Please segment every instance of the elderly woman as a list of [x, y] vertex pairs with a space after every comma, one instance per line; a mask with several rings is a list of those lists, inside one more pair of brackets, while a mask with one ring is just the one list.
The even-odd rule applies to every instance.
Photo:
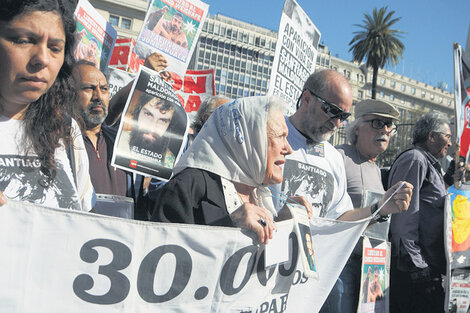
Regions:
[[[0, 177], [0, 191], [2, 195], [0, 203], [4, 203], [7, 198], [31, 202], [44, 206], [88, 210], [92, 207], [91, 201], [93, 192], [88, 172], [88, 162], [80, 132], [76, 123], [69, 115], [74, 94], [70, 81], [75, 25], [69, 0], [3, 0], [0, 9], [0, 58], [2, 62], [0, 69], [0, 137], [1, 152]], [[69, 161], [67, 149], [73, 159]]]
[[282, 112], [285, 103], [277, 97], [251, 97], [238, 99], [221, 106], [212, 114], [188, 150], [177, 164], [174, 170], [176, 174], [161, 190], [158, 196], [152, 217], [152, 221], [188, 223], [237, 227], [250, 229], [257, 234], [259, 242], [266, 243], [271, 238], [274, 229], [273, 218], [276, 214], [269, 189], [265, 186], [281, 183], [283, 177], [282, 173], [285, 156], [293, 152], [286, 139], [288, 132]]

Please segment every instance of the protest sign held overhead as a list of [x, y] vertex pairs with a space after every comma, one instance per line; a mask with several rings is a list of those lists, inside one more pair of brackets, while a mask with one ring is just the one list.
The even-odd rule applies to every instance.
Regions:
[[314, 72], [315, 68], [317, 53], [317, 49], [320, 38], [320, 32], [304, 11], [295, 0], [286, 0], [284, 6], [279, 27], [278, 36], [268, 92], [271, 95], [276, 95], [282, 98], [288, 103], [287, 114], [288, 116], [294, 113], [296, 109], [295, 105], [301, 93], [302, 87], [308, 76]]
[[194, 50], [207, 14], [209, 6], [198, 0], [153, 0], [150, 5], [135, 47], [135, 51], [142, 65], [146, 57], [154, 52], [160, 52], [166, 57], [169, 64], [168, 70], [179, 74], [184, 75]]
[[182, 151], [185, 141], [188, 125], [188, 118], [175, 93], [172, 86], [163, 80], [158, 73], [142, 66], [133, 85], [124, 110], [114, 148], [112, 165], [148, 176], [153, 176], [165, 180], [169, 180], [174, 165]]
[[[274, 265], [265, 270], [263, 245], [255, 244], [249, 236], [237, 228], [143, 222], [60, 209], [50, 209], [22, 202], [10, 201], [0, 211], [0, 220], [5, 221], [0, 230], [0, 246], [4, 255], [0, 260], [0, 311], [45, 313], [56, 312], [78, 313], [171, 312], [257, 312], [261, 313], [318, 312], [356, 240], [367, 222], [347, 223], [314, 218], [311, 224], [318, 265], [320, 280], [305, 277], [299, 257], [299, 241], [294, 231], [288, 233], [287, 248], [290, 257], [286, 263]], [[293, 229], [293, 220], [278, 222]]]
[[76, 8], [74, 15], [76, 19], [76, 45], [74, 48], [74, 56], [75, 60], [86, 60], [92, 63], [103, 72], [105, 72], [110, 60], [117, 34], [116, 30], [109, 24], [103, 16], [101, 16], [87, 0], [80, 0]]
[[135, 75], [138, 71], [140, 64], [138, 64], [138, 58], [133, 50], [135, 46], [136, 42], [133, 38], [118, 38], [115, 43], [114, 47], [109, 64], [109, 67], [116, 68], [122, 70], [127, 71]]
[[182, 77], [176, 73], [171, 73], [172, 84], [180, 101], [183, 105], [186, 112], [190, 113], [198, 110], [201, 103], [207, 98], [215, 95], [215, 86], [214, 69], [210, 69], [208, 70], [187, 70], [185, 75]]

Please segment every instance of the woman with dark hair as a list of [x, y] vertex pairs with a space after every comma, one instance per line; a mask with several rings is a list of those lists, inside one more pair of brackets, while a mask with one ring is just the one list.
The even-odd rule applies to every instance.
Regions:
[[0, 8], [0, 58], [2, 62], [0, 69], [0, 143], [2, 149], [0, 156], [0, 189], [8, 199], [27, 201], [46, 206], [76, 209], [90, 211], [93, 192], [88, 172], [88, 163], [82, 137], [76, 122], [70, 117], [75, 97], [75, 93], [70, 82], [75, 25], [72, 13], [72, 1], [60, 0], [5, 0]]

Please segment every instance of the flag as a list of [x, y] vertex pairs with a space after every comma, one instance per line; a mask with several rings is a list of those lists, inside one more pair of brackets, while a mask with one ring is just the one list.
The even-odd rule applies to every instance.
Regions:
[[454, 91], [455, 101], [457, 141], [460, 146], [460, 156], [467, 157], [470, 143], [470, 127], [469, 123], [470, 117], [470, 55], [468, 51], [464, 52], [462, 48], [459, 44], [455, 43], [454, 46]]

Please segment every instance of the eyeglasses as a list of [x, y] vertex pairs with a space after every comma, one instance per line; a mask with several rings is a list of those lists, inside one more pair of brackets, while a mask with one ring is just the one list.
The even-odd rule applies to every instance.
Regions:
[[322, 103], [321, 108], [328, 116], [331, 119], [338, 119], [342, 122], [348, 119], [351, 115], [351, 113], [346, 112], [343, 110], [338, 106], [325, 100], [316, 94], [311, 90], [307, 88], [308, 91]]
[[444, 136], [448, 141], [452, 141], [452, 134], [449, 134], [441, 132], [435, 132], [443, 135], [444, 135]]
[[389, 132], [392, 136], [396, 134], [397, 131], [395, 126], [393, 122], [391, 121], [385, 121], [381, 119], [372, 119], [370, 120], [364, 120], [364, 122], [368, 122], [371, 123], [372, 128], [379, 130], [383, 129], [386, 125], [387, 127], [388, 128], [392, 128]]

